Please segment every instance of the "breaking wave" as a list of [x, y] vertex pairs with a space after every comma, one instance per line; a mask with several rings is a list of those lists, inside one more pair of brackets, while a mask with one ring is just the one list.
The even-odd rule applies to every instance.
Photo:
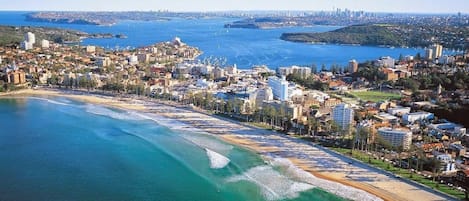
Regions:
[[230, 161], [230, 159], [220, 154], [209, 149], [205, 148], [205, 150], [210, 161], [210, 167], [214, 169], [220, 169], [225, 167]]
[[254, 183], [259, 187], [264, 198], [271, 201], [276, 200], [291, 199], [299, 196], [299, 193], [303, 191], [309, 190], [316, 187], [310, 184], [295, 181], [289, 178], [277, 171], [271, 166], [264, 165], [266, 166], [260, 166], [254, 167], [248, 170], [242, 174], [231, 177], [226, 181], [231, 182], [236, 182], [244, 180]]

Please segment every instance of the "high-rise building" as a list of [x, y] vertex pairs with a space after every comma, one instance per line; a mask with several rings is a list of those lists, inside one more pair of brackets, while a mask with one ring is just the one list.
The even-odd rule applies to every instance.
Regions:
[[350, 73], [354, 73], [358, 71], [358, 62], [355, 60], [350, 60], [348, 65], [348, 69]]
[[394, 147], [401, 147], [405, 150], [409, 149], [411, 145], [412, 141], [412, 132], [407, 130], [401, 130], [384, 127], [378, 129], [378, 133], [384, 140], [388, 142]]
[[354, 111], [349, 105], [342, 103], [335, 106], [332, 112], [332, 117], [335, 123], [337, 123], [339, 127], [343, 130], [348, 130], [353, 121], [354, 115]]
[[433, 52], [433, 57], [434, 59], [439, 58], [442, 56], [443, 46], [438, 44], [435, 44], [431, 46], [431, 48]]
[[433, 49], [429, 48], [425, 50], [425, 59], [430, 60], [434, 59], [433, 58]]
[[25, 40], [26, 41], [21, 42], [21, 48], [24, 50], [29, 50], [33, 49], [33, 44]]
[[22, 42], [21, 43], [21, 48], [24, 50], [28, 50], [33, 49], [33, 47], [35, 43], [35, 35], [33, 33], [29, 32], [28, 32], [24, 35], [24, 39], [26, 39]]
[[272, 89], [273, 94], [276, 99], [283, 101], [287, 101], [289, 96], [288, 95], [288, 86], [289, 84], [284, 75], [282, 78], [279, 78], [275, 76], [271, 76], [268, 80], [268, 84]]
[[25, 37], [25, 41], [26, 41], [32, 44], [35, 44], [36, 40], [35, 39], [35, 34], [31, 33], [32, 32], [27, 32], [24, 37]]

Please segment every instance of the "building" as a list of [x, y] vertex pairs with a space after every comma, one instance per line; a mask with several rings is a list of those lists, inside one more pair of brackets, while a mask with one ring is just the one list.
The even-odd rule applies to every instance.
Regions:
[[425, 50], [425, 58], [428, 60], [433, 60], [434, 56], [433, 58], [433, 49], [429, 48]]
[[235, 64], [236, 65], [226, 67], [225, 70], [226, 68], [226, 73], [230, 75], [237, 75], [238, 73], [237, 65]]
[[383, 127], [378, 129], [378, 135], [388, 142], [394, 147], [402, 147], [404, 151], [405, 150], [411, 149], [410, 148], [412, 141], [412, 132], [407, 130], [392, 129], [392, 128], [387, 127]]
[[217, 67], [213, 69], [212, 72], [214, 76], [214, 79], [218, 79], [224, 77], [225, 77], [225, 70], [223, 68]]
[[443, 46], [438, 44], [435, 44], [431, 46], [432, 51], [432, 55], [433, 59], [440, 58], [442, 56]]
[[50, 45], [49, 41], [47, 40], [41, 40], [41, 47], [44, 49], [48, 49]]
[[21, 48], [24, 50], [29, 50], [33, 49], [33, 44], [28, 42], [26, 40], [22, 42], [21, 43]]
[[138, 58], [136, 55], [130, 55], [128, 58], [129, 65], [137, 65], [139, 63]]
[[32, 32], [27, 32], [24, 37], [25, 37], [25, 41], [26, 41], [32, 44], [35, 44], [36, 40], [35, 38], [35, 34], [31, 33]]
[[93, 46], [87, 45], [89, 46], [85, 46], [87, 47], [85, 48], [87, 53], [95, 53], [96, 49], [96, 48], [97, 47]]
[[382, 112], [380, 113], [379, 113], [373, 116], [376, 120], [382, 123], [394, 123], [394, 124], [398, 122], [399, 120], [399, 118], [390, 114]]
[[251, 102], [255, 103], [254, 107], [261, 107], [263, 102], [266, 101], [272, 101], [273, 99], [273, 93], [271, 88], [269, 87], [265, 87], [267, 88], [258, 89], [254, 92], [252, 98], [255, 99]]
[[137, 54], [137, 58], [139, 62], [144, 63], [149, 63], [150, 59], [150, 56], [152, 55], [144, 53], [139, 53], [141, 54]]
[[354, 73], [358, 71], [358, 62], [355, 60], [350, 60], [348, 64], [348, 69], [350, 73]]
[[343, 103], [336, 105], [333, 109], [332, 113], [332, 117], [335, 123], [337, 123], [339, 127], [343, 130], [348, 130], [350, 127], [353, 121], [354, 115], [354, 111], [349, 105]]
[[411, 109], [410, 107], [405, 107], [397, 106], [399, 107], [390, 108], [386, 111], [390, 114], [393, 115], [402, 116], [402, 115], [410, 113]]
[[416, 122], [416, 121], [429, 120], [433, 119], [434, 118], [434, 114], [433, 113], [425, 112], [417, 112], [413, 113], [405, 114], [402, 116], [403, 121], [408, 124], [412, 124]]
[[5, 82], [7, 83], [11, 83], [16, 85], [18, 84], [22, 84], [26, 83], [26, 81], [25, 72], [16, 70], [15, 71], [11, 71], [6, 74], [5, 78]]
[[381, 57], [378, 61], [377, 59], [378, 65], [379, 66], [389, 68], [394, 68], [395, 66], [395, 60], [392, 58], [388, 56], [384, 57]]
[[454, 136], [461, 136], [465, 134], [466, 134], [466, 128], [465, 128], [462, 126], [454, 123], [448, 122], [446, 123], [435, 124], [431, 124], [427, 127], [429, 128], [443, 134], [448, 134]]
[[444, 174], [454, 172], [456, 171], [455, 167], [455, 163], [450, 154], [447, 154], [436, 151], [433, 151], [432, 153], [435, 157], [438, 160], [442, 163], [440, 167], [441, 172]]
[[311, 74], [311, 68], [309, 67], [292, 66], [290, 67], [279, 67], [277, 70], [277, 75], [282, 76], [287, 76], [291, 74], [299, 75], [300, 77], [305, 78], [309, 77]]
[[99, 67], [106, 67], [110, 65], [111, 65], [111, 61], [109, 57], [98, 57], [96, 63]]
[[288, 88], [289, 83], [286, 80], [285, 76], [282, 76], [282, 78], [279, 78], [275, 76], [270, 76], [268, 79], [268, 84], [272, 89], [273, 94], [275, 99], [277, 99], [283, 101], [287, 101], [289, 96], [288, 94], [289, 90], [289, 86]]

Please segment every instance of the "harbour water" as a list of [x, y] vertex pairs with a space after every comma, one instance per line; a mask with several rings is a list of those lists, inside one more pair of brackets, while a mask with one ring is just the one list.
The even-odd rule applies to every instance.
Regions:
[[0, 124], [2, 128], [0, 135], [0, 200], [148, 200], [173, 201], [258, 200], [344, 200], [287, 174], [278, 166], [250, 151], [221, 141], [214, 136], [177, 129], [184, 127], [175, 122], [170, 122], [173, 130], [157, 122], [172, 121], [158, 116], [148, 116], [133, 112], [118, 110], [96, 105], [92, 105], [63, 98], [39, 97], [0, 99]]
[[393, 48], [362, 46], [306, 44], [296, 43], [280, 40], [281, 34], [285, 32], [323, 32], [340, 28], [336, 26], [295, 27], [272, 29], [228, 29], [222, 26], [227, 23], [238, 19], [228, 18], [188, 19], [174, 18], [169, 21], [154, 21], [150, 22], [138, 21], [124, 21], [111, 26], [103, 26], [68, 24], [59, 24], [25, 21], [25, 12], [0, 12], [0, 25], [25, 26], [38, 26], [55, 27], [79, 30], [91, 33], [102, 33], [123, 34], [129, 37], [124, 39], [88, 39], [83, 41], [82, 45], [97, 45], [109, 48], [130, 48], [150, 45], [154, 43], [171, 40], [175, 37], [179, 37], [188, 44], [200, 48], [204, 53], [200, 59], [212, 56], [217, 57], [223, 57], [227, 59], [227, 64], [237, 64], [240, 69], [251, 68], [252, 65], [266, 65], [273, 69], [281, 66], [298, 65], [310, 65], [314, 64], [320, 69], [323, 63], [327, 67], [333, 64], [346, 65], [351, 58], [360, 61], [372, 60], [384, 56], [390, 56], [397, 58], [401, 55], [415, 55], [419, 53], [423, 54], [424, 50], [419, 48]]

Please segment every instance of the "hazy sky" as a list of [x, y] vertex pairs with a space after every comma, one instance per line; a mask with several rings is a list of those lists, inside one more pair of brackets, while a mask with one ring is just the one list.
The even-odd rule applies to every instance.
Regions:
[[432, 0], [0, 0], [0, 10], [60, 10], [113, 11], [120, 11], [139, 10], [143, 11], [156, 10], [187, 11], [212, 11], [235, 10], [330, 10], [333, 8], [347, 8], [353, 10], [360, 10], [382, 12], [403, 12], [426, 13], [455, 13], [460, 12], [465, 13], [469, 13], [469, 0], [440, 0], [436, 1]]

